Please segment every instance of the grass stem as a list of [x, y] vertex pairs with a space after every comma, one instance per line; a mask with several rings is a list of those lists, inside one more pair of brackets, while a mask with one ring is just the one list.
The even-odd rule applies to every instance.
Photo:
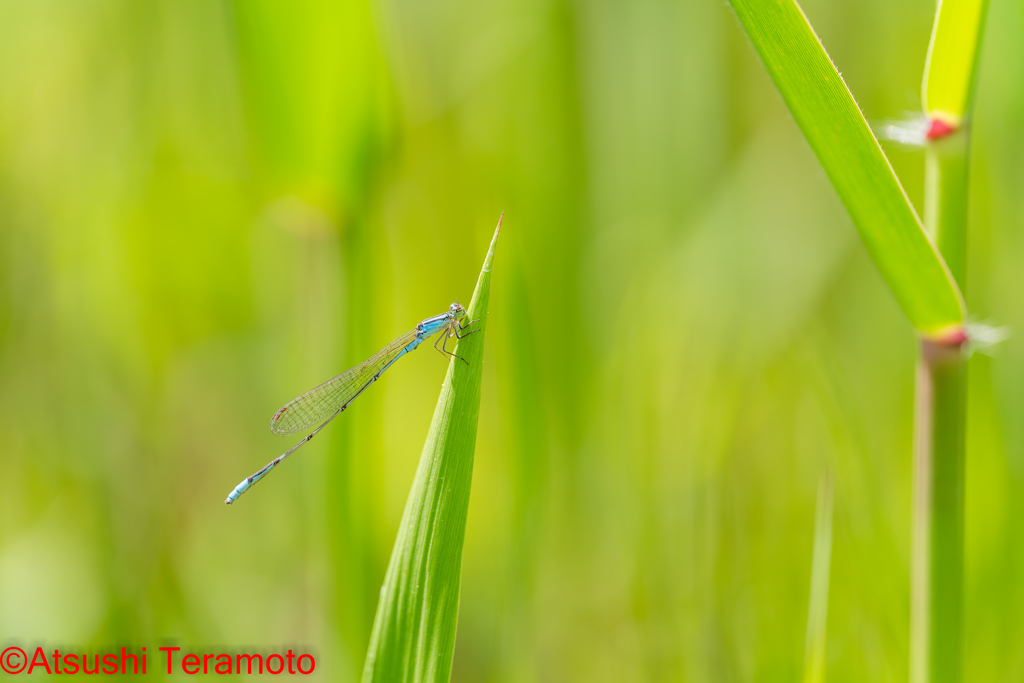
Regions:
[[[963, 662], [964, 475], [965, 464], [966, 367], [962, 339], [942, 342], [925, 338], [921, 342], [921, 354], [917, 374], [915, 425], [914, 489], [911, 594], [910, 679], [912, 683], [958, 683], [962, 680]], [[929, 143], [926, 156], [925, 225], [962, 290], [965, 284], [966, 258], [968, 131], [960, 130], [948, 137]]]

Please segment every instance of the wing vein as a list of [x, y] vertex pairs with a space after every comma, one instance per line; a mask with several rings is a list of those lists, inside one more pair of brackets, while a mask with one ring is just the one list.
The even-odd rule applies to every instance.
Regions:
[[358, 396], [377, 373], [382, 371], [417, 337], [417, 328], [395, 339], [365, 361], [341, 373], [289, 402], [275, 413], [271, 420], [270, 431], [279, 436], [291, 434], [319, 425]]

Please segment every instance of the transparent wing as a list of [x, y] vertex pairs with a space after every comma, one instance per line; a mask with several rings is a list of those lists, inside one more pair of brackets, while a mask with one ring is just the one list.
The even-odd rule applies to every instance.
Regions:
[[294, 399], [278, 410], [272, 418], [270, 428], [275, 435], [286, 435], [305, 430], [319, 425], [361, 393], [373, 380], [374, 376], [388, 366], [416, 337], [418, 331], [414, 329], [394, 340], [368, 359]]

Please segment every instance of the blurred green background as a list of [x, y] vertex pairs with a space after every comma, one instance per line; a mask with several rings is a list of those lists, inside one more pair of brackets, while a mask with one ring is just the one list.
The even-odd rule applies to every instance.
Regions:
[[[854, 229], [726, 4], [699, 0], [432, 0], [76, 2], [0, 1], [0, 641], [87, 647], [115, 644], [310, 648], [321, 680], [357, 680], [385, 568], [446, 364], [430, 349], [404, 360], [321, 436], [232, 508], [221, 501], [237, 482], [292, 444], [269, 434], [268, 419], [281, 404], [366, 356], [417, 321], [469, 296], [498, 214], [506, 212], [490, 307], [483, 396], [453, 678], [457, 681], [795, 681], [802, 671], [817, 483], [827, 467], [836, 479], [827, 665], [830, 681], [901, 681], [907, 678], [914, 335], [857, 241]], [[967, 481], [967, 680], [1016, 680], [1024, 676], [1024, 530], [1024, 335], [971, 362]], [[975, 123], [968, 300], [973, 315], [1024, 330], [1024, 87], [1024, 3], [993, 0], [983, 52]], [[915, 112], [934, 5], [930, 0], [807, 1], [803, 7], [870, 120]], [[889, 146], [892, 163], [920, 209], [923, 157]]]

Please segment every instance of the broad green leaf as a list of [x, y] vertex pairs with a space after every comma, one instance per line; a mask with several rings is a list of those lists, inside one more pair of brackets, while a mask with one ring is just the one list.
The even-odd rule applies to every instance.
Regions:
[[939, 0], [926, 62], [922, 94], [925, 112], [933, 118], [939, 118], [955, 127], [966, 114], [970, 106], [984, 19], [988, 4], [987, 0]]
[[923, 334], [934, 335], [962, 323], [964, 316], [962, 298], [939, 253], [925, 233], [918, 218], [865, 119], [799, 6], [792, 0], [731, 0], [732, 6], [793, 115], [849, 213], [869, 253], [911, 323]]
[[500, 230], [500, 219], [466, 314], [478, 331], [459, 341], [454, 353], [466, 360], [451, 359], [395, 543], [378, 606], [363, 673], [363, 682], [448, 682], [450, 675], [458, 616], [462, 555], [473, 466], [481, 388], [482, 360], [493, 257]]

